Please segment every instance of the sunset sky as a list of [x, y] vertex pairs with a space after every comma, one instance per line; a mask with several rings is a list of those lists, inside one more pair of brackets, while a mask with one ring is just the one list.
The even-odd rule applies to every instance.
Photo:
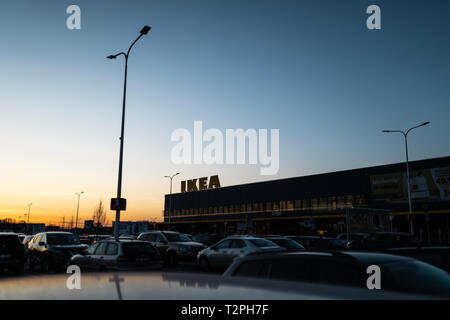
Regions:
[[[100, 198], [107, 204], [109, 222], [115, 214], [109, 210], [109, 200], [116, 195], [124, 62], [123, 57], [111, 61], [105, 57], [126, 50], [145, 24], [153, 29], [135, 45], [129, 59], [123, 183], [123, 197], [127, 198], [127, 211], [122, 213], [122, 220], [162, 220], [163, 198], [169, 191], [169, 180], [162, 176], [182, 172], [174, 181], [174, 192], [180, 192], [180, 180], [219, 174], [222, 186], [282, 178], [404, 161], [404, 147], [401, 135], [380, 133], [382, 129], [405, 129], [425, 121], [432, 121], [430, 125], [411, 134], [409, 142], [411, 160], [448, 156], [450, 149], [450, 36], [450, 1], [377, 1], [382, 13], [382, 30], [366, 29], [368, 1], [297, 1], [215, 0], [49, 1], [4, 0], [0, 5], [0, 218], [24, 219], [28, 203], [32, 203], [30, 222], [61, 223], [63, 217], [68, 221], [76, 212], [77, 197], [74, 192], [84, 191], [80, 205], [80, 220], [89, 219]], [[171, 133], [178, 128], [185, 128], [192, 132], [195, 120], [201, 120], [205, 129], [263, 128], [280, 130], [280, 170], [276, 176], [259, 175], [260, 165], [174, 165], [169, 154], [175, 143], [170, 140]], [[71, 3], [81, 7], [81, 30], [68, 30], [66, 9]]]

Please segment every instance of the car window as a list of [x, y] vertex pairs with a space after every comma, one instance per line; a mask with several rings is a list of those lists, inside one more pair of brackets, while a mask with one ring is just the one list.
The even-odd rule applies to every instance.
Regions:
[[155, 241], [158, 242], [165, 242], [166, 240], [162, 235], [158, 234], [157, 233]]
[[271, 263], [259, 260], [253, 260], [255, 261], [251, 261], [243, 262], [237, 269], [233, 274], [234, 276], [255, 277], [265, 277], [267, 276], [270, 264]]
[[192, 241], [192, 240], [188, 238], [185, 234], [175, 233], [164, 233], [164, 234], [169, 242], [188, 242]]
[[[431, 265], [417, 260], [412, 260], [408, 261], [398, 261], [386, 263], [380, 265], [381, 273], [383, 274], [382, 283], [386, 289], [411, 292], [411, 293], [432, 294], [450, 296], [450, 278], [447, 272]], [[411, 279], [418, 279], [412, 282]]]
[[1, 236], [0, 237], [0, 247], [11, 248], [19, 248], [22, 246], [20, 240], [18, 236], [14, 235], [3, 235]]
[[125, 256], [130, 257], [151, 256], [153, 256], [157, 254], [155, 249], [152, 245], [148, 243], [136, 242], [132, 242], [130, 243], [123, 243], [122, 245], [124, 253]]
[[157, 234], [143, 234], [142, 237], [143, 240], [148, 241], [155, 242], [157, 237]]
[[325, 260], [319, 261], [319, 282], [326, 284], [338, 284], [342, 285], [357, 286], [365, 284], [359, 277], [361, 273], [358, 268], [348, 264], [335, 261]]
[[244, 241], [243, 241], [239, 239], [234, 239], [231, 244], [230, 248], [242, 248], [246, 246]]
[[258, 247], [278, 247], [278, 245], [277, 245], [271, 241], [264, 239], [250, 239], [252, 240], [247, 240], [255, 246]]
[[87, 253], [90, 255], [93, 255], [95, 251], [95, 250], [99, 244], [100, 243], [96, 243], [92, 245], [87, 249]]
[[270, 274], [270, 278], [274, 279], [285, 280], [289, 280], [310, 282], [314, 282], [317, 280], [316, 265], [312, 259], [275, 259], [271, 261]]
[[117, 255], [118, 253], [118, 245], [115, 243], [111, 243], [113, 242], [109, 243], [108, 244], [106, 251], [106, 255]]
[[232, 240], [230, 239], [226, 240], [225, 240], [221, 242], [215, 246], [218, 250], [219, 249], [229, 248], [229, 247], [231, 244]]
[[104, 255], [106, 251], [107, 242], [100, 242], [96, 250], [95, 251], [95, 255]]
[[280, 238], [282, 239], [271, 239], [271, 241], [284, 248], [289, 249], [304, 249], [304, 247], [302, 245], [295, 241], [291, 239], [284, 239]]
[[47, 234], [47, 240], [48, 244], [55, 245], [72, 245], [79, 244], [79, 240], [77, 236], [73, 234], [69, 233], [64, 233], [58, 234], [60, 233], [51, 233]]

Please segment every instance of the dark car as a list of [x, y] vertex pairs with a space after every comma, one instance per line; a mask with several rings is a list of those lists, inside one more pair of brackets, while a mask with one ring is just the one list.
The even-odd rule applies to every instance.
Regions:
[[273, 242], [279, 246], [286, 249], [287, 250], [291, 250], [295, 251], [296, 250], [305, 250], [304, 246], [302, 245], [298, 242], [294, 240], [287, 237], [281, 236], [271, 235], [267, 235], [269, 236], [263, 236], [264, 238]]
[[31, 270], [37, 265], [39, 265], [42, 271], [56, 270], [66, 266], [68, 261], [73, 255], [85, 250], [88, 246], [84, 244], [81, 244], [78, 238], [75, 234], [68, 232], [58, 232], [45, 232], [36, 234], [29, 243], [28, 256], [29, 256], [30, 270]]
[[410, 257], [426, 262], [442, 269], [450, 273], [450, 246], [438, 246], [424, 247], [416, 246], [414, 247], [392, 248], [386, 250], [386, 254], [387, 253], [406, 256]]
[[331, 284], [361, 288], [367, 288], [367, 283], [369, 276], [368, 267], [375, 265], [380, 268], [381, 289], [388, 291], [428, 295], [432, 296], [450, 298], [450, 275], [443, 270], [418, 260], [406, 257], [387, 254], [350, 251], [344, 252], [333, 251], [327, 252], [319, 252], [301, 252], [277, 253], [249, 256], [237, 259], [224, 273], [224, 277], [235, 276], [252, 277], [292, 281], [307, 282], [317, 284]]
[[224, 237], [219, 234], [215, 234], [201, 233], [203, 234], [198, 234], [192, 237], [193, 241], [195, 241], [203, 244], [207, 246], [208, 247], [218, 242], [224, 238]]
[[289, 238], [297, 242], [302, 245], [305, 249], [310, 250], [330, 250], [334, 249], [341, 250], [346, 248], [346, 242], [342, 240], [329, 237], [311, 236], [286, 236]]
[[339, 240], [345, 241], [347, 249], [348, 248], [357, 249], [361, 249], [365, 246], [364, 245], [365, 240], [371, 235], [368, 233], [341, 233], [335, 238]]
[[[373, 290], [349, 288], [328, 285], [326, 286], [313, 284], [270, 280], [264, 280], [252, 278], [245, 278], [224, 277], [214, 274], [163, 272], [122, 272], [113, 271], [98, 273], [83, 273], [81, 283], [81, 290], [68, 290], [66, 286], [67, 274], [51, 275], [44, 275], [37, 277], [28, 277], [25, 282], [10, 278], [0, 279], [0, 300], [10, 299], [19, 300], [126, 300], [196, 300], [196, 305], [204, 304], [209, 300], [243, 300], [242, 304], [247, 304], [249, 299], [256, 301], [279, 300], [312, 300], [325, 299], [329, 300], [344, 299], [384, 300], [429, 299], [428, 297], [401, 293], [392, 293], [382, 290]], [[255, 315], [260, 306], [253, 305], [246, 308]], [[262, 319], [275, 318], [259, 313], [260, 317], [241, 317], [243, 318], [258, 318]], [[209, 319], [205, 313], [196, 319]], [[210, 313], [209, 318], [218, 318], [215, 312], [213, 317]], [[139, 311], [135, 309], [129, 312], [135, 314]], [[240, 317], [227, 317], [231, 319], [236, 319]]]
[[162, 260], [156, 249], [149, 243], [144, 241], [124, 239], [118, 241], [112, 240], [105, 240], [97, 242], [82, 252], [73, 256], [69, 261], [68, 265], [77, 265], [84, 270], [141, 270], [160, 269], [162, 266]]
[[[412, 235], [403, 233], [391, 232], [380, 232], [371, 235], [365, 239], [362, 243], [363, 248], [366, 250], [382, 250], [390, 248], [398, 247], [413, 246], [417, 246], [419, 243], [418, 239]], [[351, 244], [349, 247], [351, 248]]]
[[19, 238], [18, 235], [10, 233], [0, 233], [0, 271], [3, 271], [3, 269], [7, 269], [17, 274], [21, 274], [24, 270], [25, 256], [25, 251], [24, 247]]
[[148, 241], [157, 249], [160, 255], [168, 265], [175, 265], [180, 261], [196, 261], [197, 253], [206, 247], [205, 245], [191, 240], [184, 234], [172, 231], [153, 231], [141, 233], [138, 237], [138, 240]]

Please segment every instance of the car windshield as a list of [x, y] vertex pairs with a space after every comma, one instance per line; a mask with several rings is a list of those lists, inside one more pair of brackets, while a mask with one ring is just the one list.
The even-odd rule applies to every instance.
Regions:
[[48, 244], [55, 245], [71, 245], [78, 244], [80, 243], [78, 237], [77, 237], [73, 234], [54, 234], [51, 233], [47, 234], [47, 240]]
[[304, 247], [297, 242], [293, 240], [289, 239], [270, 239], [270, 241], [271, 241], [278, 245], [287, 249], [304, 249]]
[[5, 236], [0, 236], [0, 246], [8, 249], [11, 248], [19, 248], [21, 245], [21, 243], [18, 237], [14, 235], [9, 235]]
[[[381, 271], [387, 276], [381, 280], [383, 286], [383, 279], [386, 279], [385, 284], [386, 288], [394, 290], [414, 292], [433, 295], [442, 295], [450, 297], [450, 276], [447, 272], [443, 270], [423, 262], [416, 260], [410, 260], [406, 261], [399, 261], [387, 263], [380, 265]], [[413, 279], [417, 279], [417, 281], [410, 281]]]
[[254, 246], [259, 247], [273, 247], [278, 245], [273, 242], [265, 239], [252, 239], [248, 241], [254, 245]]
[[188, 242], [193, 241], [186, 236], [187, 235], [177, 233], [164, 233], [164, 234], [169, 242]]
[[149, 255], [153, 256], [156, 252], [152, 245], [151, 245], [147, 243], [123, 243], [122, 245], [124, 253], [125, 256], [130, 257], [135, 257], [145, 255]]

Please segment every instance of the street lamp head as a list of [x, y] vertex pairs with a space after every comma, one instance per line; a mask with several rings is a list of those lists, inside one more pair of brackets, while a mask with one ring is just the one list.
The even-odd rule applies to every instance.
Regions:
[[431, 122], [429, 121], [422, 123], [421, 126], [424, 126], [429, 124]]
[[382, 130], [382, 132], [387, 133], [392, 132], [389, 130]]
[[116, 59], [116, 56], [114, 55], [110, 55], [106, 58], [111, 59]]
[[174, 175], [179, 175], [181, 173], [179, 172]]
[[145, 26], [141, 29], [140, 34], [145, 35], [150, 31], [151, 27], [149, 26]]

